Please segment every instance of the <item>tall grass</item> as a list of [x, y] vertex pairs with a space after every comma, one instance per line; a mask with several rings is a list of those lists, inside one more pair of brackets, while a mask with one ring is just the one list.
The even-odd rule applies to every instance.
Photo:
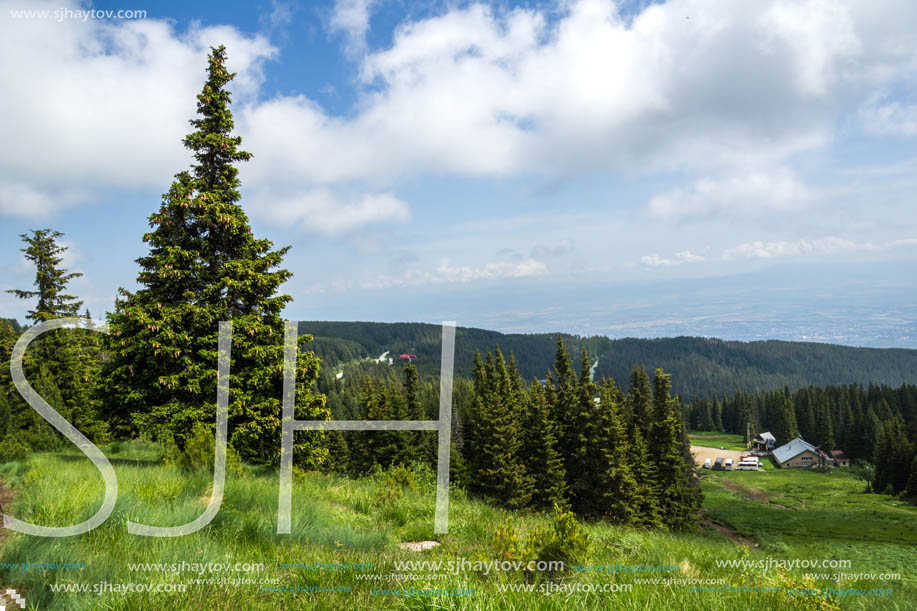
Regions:
[[[188, 537], [150, 538], [127, 534], [126, 521], [165, 526], [187, 523], [201, 514], [209, 498], [212, 473], [184, 471], [158, 463], [156, 447], [138, 443], [107, 449], [119, 480], [119, 500], [109, 521], [88, 534], [69, 538], [38, 538], [12, 533], [0, 544], [0, 566], [23, 562], [82, 563], [83, 569], [26, 570], [0, 567], [0, 586], [25, 592], [29, 608], [60, 610], [119, 609], [451, 609], [752, 609], [791, 610], [803, 603], [824, 603], [781, 594], [740, 594], [696, 593], [683, 586], [635, 584], [634, 580], [668, 575], [567, 571], [553, 577], [559, 583], [634, 583], [631, 593], [580, 593], [565, 595], [498, 591], [498, 583], [535, 583], [546, 576], [493, 572], [486, 576], [473, 571], [461, 572], [444, 580], [423, 579], [401, 583], [358, 580], [361, 573], [392, 574], [394, 560], [499, 560], [507, 553], [494, 533], [508, 523], [520, 538], [549, 525], [551, 514], [507, 512], [468, 497], [460, 490], [452, 491], [449, 534], [433, 535], [434, 481], [430, 472], [380, 473], [357, 480], [313, 473], [297, 473], [294, 483], [292, 533], [276, 535], [278, 480], [276, 471], [247, 467], [228, 476], [222, 508], [210, 525]], [[807, 511], [823, 515], [825, 521], [847, 520], [835, 528], [809, 520], [782, 527], [772, 523], [797, 513], [744, 499], [720, 486], [719, 474], [704, 481], [713, 515], [762, 542], [784, 545], [748, 550], [707, 529], [678, 534], [639, 531], [600, 523], [585, 525], [592, 549], [586, 564], [679, 564], [678, 578], [725, 578], [733, 585], [793, 584], [801, 575], [720, 569], [715, 561], [751, 557], [822, 557], [827, 553], [856, 553], [837, 546], [847, 543], [862, 545], [856, 573], [889, 568], [913, 541], [917, 517], [871, 495], [854, 509], [838, 513], [805, 496]], [[75, 455], [39, 454], [25, 462], [0, 465], [0, 474], [18, 494], [12, 506], [4, 508], [16, 518], [57, 527], [84, 520], [96, 511], [104, 494], [101, 477], [89, 461]], [[186, 593], [137, 593], [120, 594], [52, 593], [51, 584], [151, 584], [185, 582], [197, 577], [276, 579], [281, 586], [350, 586], [351, 592], [314, 594], [261, 591], [261, 585], [189, 584]], [[129, 571], [128, 563], [182, 563], [264, 563], [264, 571], [205, 574]], [[841, 608], [911, 609], [915, 585], [909, 580], [891, 599], [848, 599], [838, 602]], [[371, 588], [475, 588], [475, 596], [402, 597], [372, 595]], [[817, 496], [836, 489], [840, 500], [856, 494], [852, 481], [836, 478], [823, 490], [805, 478], [797, 481]], [[282, 563], [372, 563], [372, 570], [284, 569]], [[797, 497], [795, 474], [787, 480], [749, 481], [748, 485], [772, 485], [775, 496]], [[399, 549], [398, 542], [435, 538], [441, 545], [422, 554]], [[882, 511], [874, 530], [861, 512]], [[862, 534], [858, 540], [831, 536], [835, 532]], [[731, 477], [770, 475], [732, 473]], [[756, 518], [743, 519], [742, 508]]]

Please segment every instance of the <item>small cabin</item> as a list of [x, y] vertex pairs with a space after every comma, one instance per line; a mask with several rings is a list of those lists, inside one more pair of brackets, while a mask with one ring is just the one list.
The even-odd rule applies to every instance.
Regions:
[[756, 450], [763, 452], [769, 452], [773, 450], [776, 445], [776, 438], [769, 432], [764, 432], [755, 437], [752, 443]]
[[849, 467], [850, 463], [849, 459], [842, 450], [836, 449], [831, 451], [831, 456], [834, 461], [836, 466], [843, 467]]

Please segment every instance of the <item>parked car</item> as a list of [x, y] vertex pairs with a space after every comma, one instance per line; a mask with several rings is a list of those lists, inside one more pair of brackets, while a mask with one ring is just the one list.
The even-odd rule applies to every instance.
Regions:
[[713, 468], [713, 470], [723, 470], [723, 463], [724, 459], [722, 457], [718, 457], [715, 461]]
[[733, 470], [733, 459], [729, 458], [725, 460], [724, 468], [727, 472]]
[[704, 469], [711, 469], [712, 463], [712, 462], [710, 458], [707, 458], [704, 463], [703, 466]]
[[736, 470], [747, 470], [758, 471], [758, 462], [750, 460], [744, 460], [739, 462], [736, 466]]

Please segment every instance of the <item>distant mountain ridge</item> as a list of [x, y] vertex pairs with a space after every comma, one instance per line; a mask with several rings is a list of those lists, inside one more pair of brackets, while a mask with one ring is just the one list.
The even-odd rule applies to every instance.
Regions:
[[[591, 337], [560, 334], [579, 364], [582, 348], [587, 348], [591, 362], [598, 358], [595, 378], [611, 377], [625, 387], [634, 364], [645, 364], [649, 371], [658, 367], [673, 375], [673, 390], [688, 399], [698, 396], [721, 395], [737, 391], [757, 392], [786, 386], [793, 389], [809, 385], [876, 384], [898, 385], [917, 382], [917, 350], [892, 348], [861, 348], [828, 344], [771, 340], [746, 342], [696, 337], [681, 337], [654, 339]], [[313, 349], [326, 369], [356, 360], [379, 357], [385, 350], [397, 362], [401, 353], [417, 354], [415, 362], [422, 375], [438, 375], [441, 346], [441, 327], [435, 324], [309, 321], [299, 323], [300, 332], [314, 335]], [[470, 376], [475, 351], [485, 352], [499, 346], [505, 355], [513, 354], [525, 379], [543, 378], [553, 365], [556, 333], [508, 334], [476, 328], [459, 327], [456, 332], [455, 374]]]

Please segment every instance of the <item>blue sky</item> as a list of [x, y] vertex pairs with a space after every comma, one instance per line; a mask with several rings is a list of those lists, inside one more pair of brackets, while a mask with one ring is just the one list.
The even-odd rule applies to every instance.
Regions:
[[[0, 288], [26, 288], [33, 278], [18, 252], [18, 234], [38, 226], [62, 230], [71, 249], [66, 264], [86, 274], [72, 286], [96, 316], [111, 308], [117, 287], [133, 288], [147, 219], [188, 157], [181, 146], [202, 80], [208, 45], [226, 43], [232, 70], [236, 126], [254, 160], [242, 167], [243, 200], [257, 234], [292, 248], [286, 262], [296, 276], [284, 287], [294, 298], [288, 318], [458, 321], [463, 324], [518, 331], [566, 331], [648, 336], [694, 334], [740, 338], [812, 339], [857, 344], [917, 346], [917, 283], [910, 272], [917, 258], [917, 34], [917, 5], [911, 2], [678, 0], [656, 3], [607, 1], [459, 3], [353, 0], [301, 4], [278, 2], [41, 3], [0, 0], [0, 135]], [[52, 17], [61, 10], [146, 10], [145, 19]], [[23, 317], [30, 304], [0, 295], [0, 316]], [[18, 14], [20, 10], [51, 10], [48, 18]]]

